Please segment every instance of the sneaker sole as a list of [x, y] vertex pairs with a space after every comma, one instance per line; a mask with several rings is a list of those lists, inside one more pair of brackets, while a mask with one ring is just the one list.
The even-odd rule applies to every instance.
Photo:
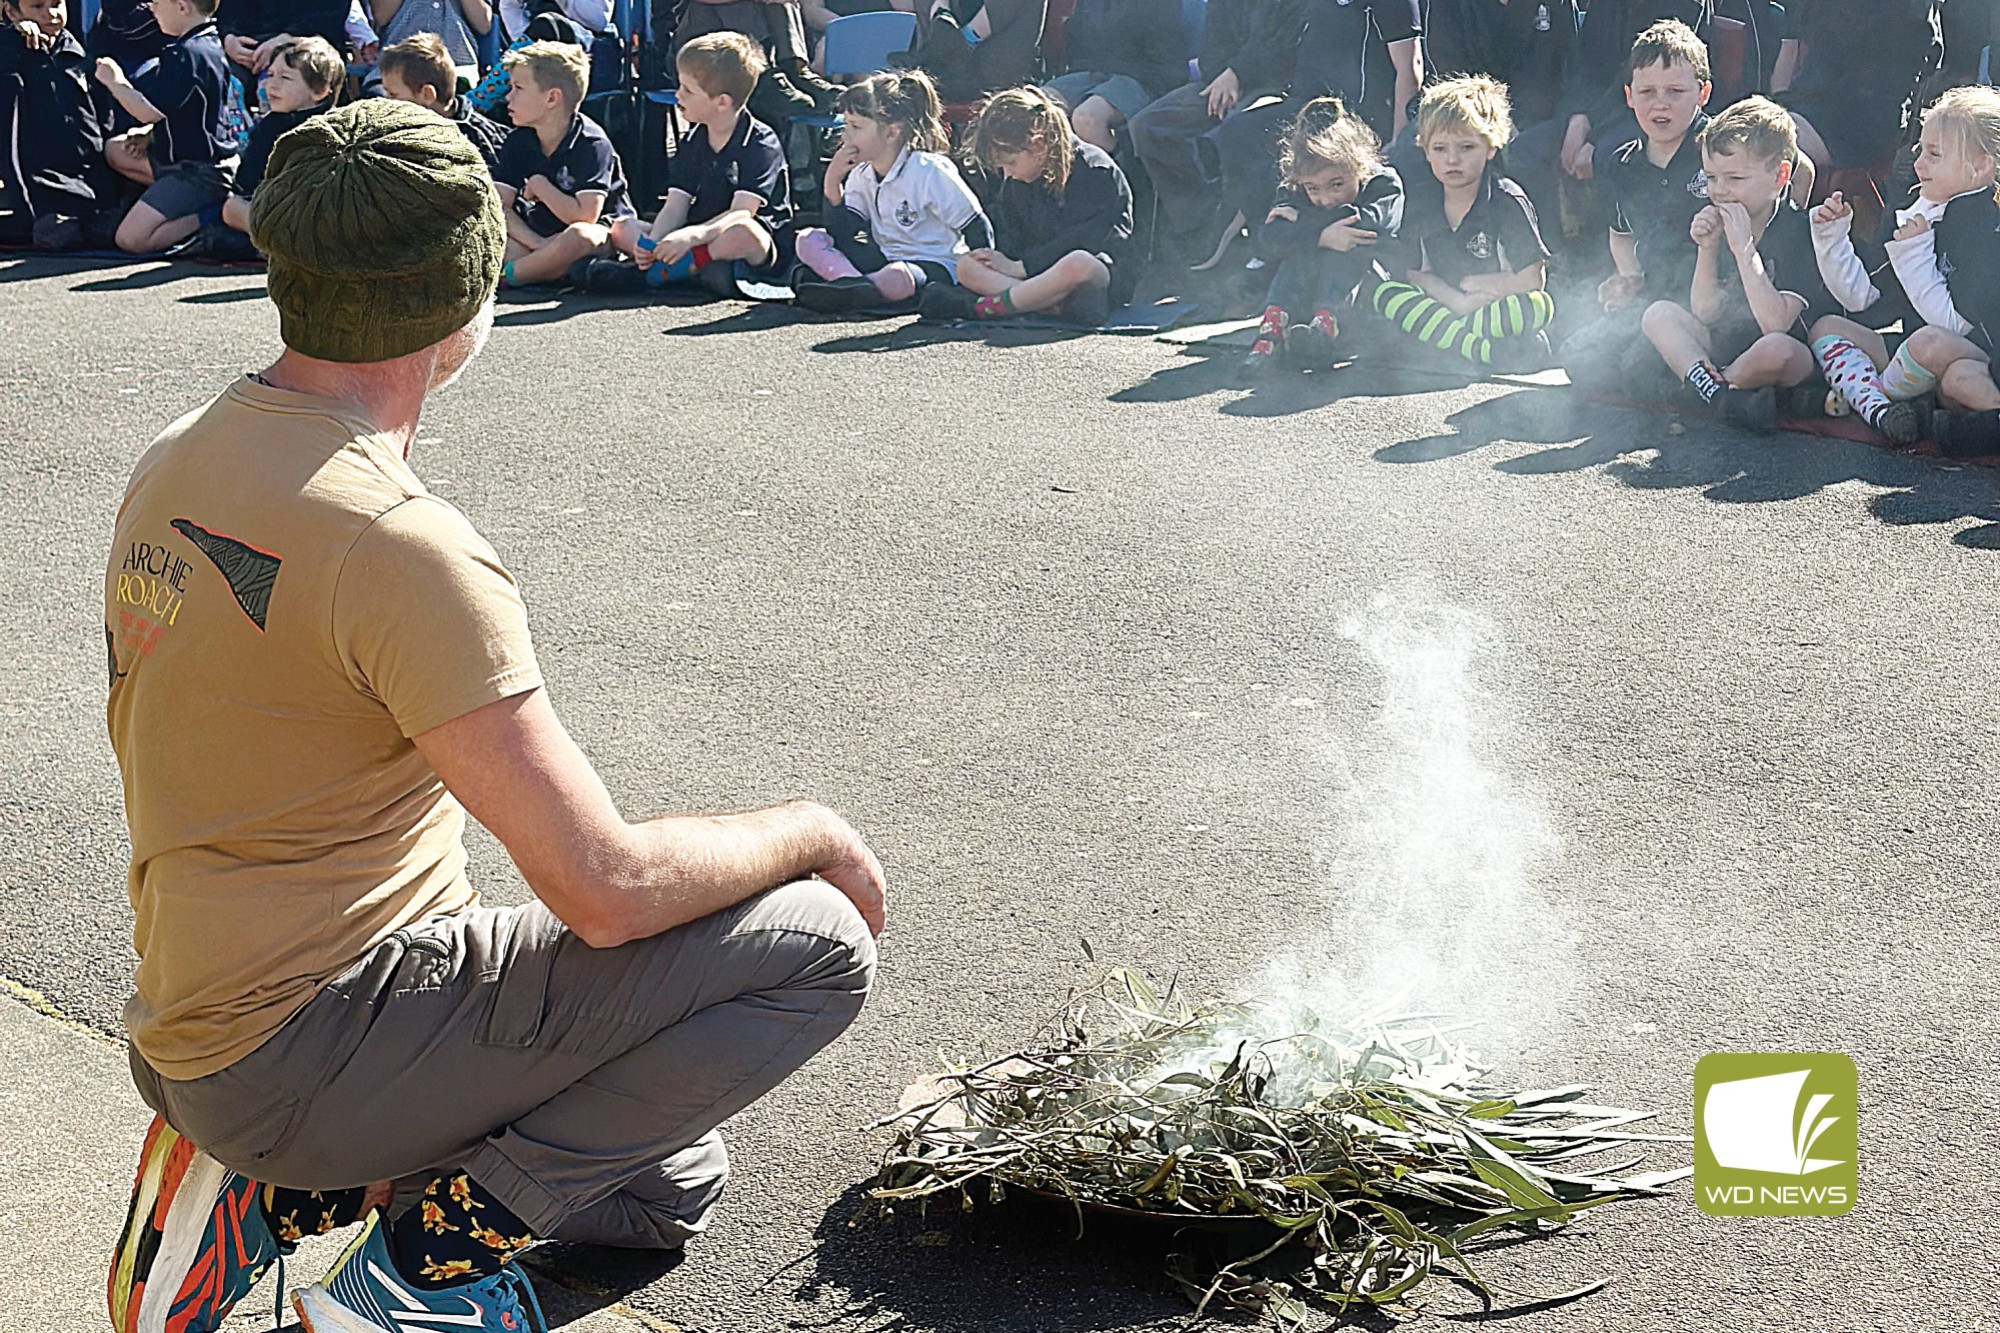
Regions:
[[[157, 1118], [143, 1148], [133, 1196], [110, 1275], [108, 1297], [113, 1326], [120, 1333], [181, 1333], [205, 1310], [200, 1300], [214, 1300], [219, 1273], [198, 1274], [197, 1303], [191, 1310], [180, 1300], [199, 1256], [202, 1238], [213, 1215], [226, 1236], [240, 1232], [241, 1218], [230, 1216], [231, 1200], [217, 1197], [229, 1170]], [[183, 1197], [215, 1200], [214, 1206], [197, 1211], [173, 1206]], [[213, 1325], [219, 1325], [227, 1310], [214, 1310]], [[254, 1190], [246, 1198], [255, 1207]]]
[[391, 1326], [378, 1323], [334, 1301], [326, 1292], [316, 1286], [294, 1292], [292, 1296], [293, 1308], [305, 1333], [398, 1333]]

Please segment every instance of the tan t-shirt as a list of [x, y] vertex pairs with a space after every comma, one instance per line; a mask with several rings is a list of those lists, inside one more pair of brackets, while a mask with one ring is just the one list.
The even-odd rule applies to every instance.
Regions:
[[518, 590], [495, 553], [457, 510], [431, 494], [372, 426], [342, 404], [244, 381], [168, 429], [140, 459], [119, 512], [105, 582], [109, 734], [122, 772], [132, 856], [128, 882], [140, 965], [124, 1023], [141, 1054], [161, 1075], [185, 1081], [226, 1067], [258, 1047], [327, 982], [397, 929], [425, 916], [462, 910], [477, 900], [464, 875], [463, 813], [409, 737], [541, 683]]

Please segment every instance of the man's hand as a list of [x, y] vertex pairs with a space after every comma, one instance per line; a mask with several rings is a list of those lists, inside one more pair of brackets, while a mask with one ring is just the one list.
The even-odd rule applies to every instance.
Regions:
[[110, 89], [127, 88], [133, 86], [117, 61], [109, 57], [100, 57], [95, 64], [94, 76], [99, 83]]
[[1354, 219], [1343, 219], [1327, 225], [1319, 235], [1318, 247], [1344, 253], [1361, 246], [1373, 245], [1377, 239], [1377, 232], [1356, 226]]
[[1726, 240], [1733, 254], [1740, 258], [1744, 258], [1746, 250], [1754, 251], [1756, 240], [1750, 216], [1746, 208], [1738, 203], [1732, 202], [1710, 206], [1717, 210]]
[[1562, 170], [1574, 179], [1589, 180], [1593, 176], [1594, 146], [1588, 139], [1591, 124], [1588, 116], [1573, 115], [1567, 125], [1560, 156]]
[[1853, 216], [1853, 210], [1840, 191], [1834, 191], [1811, 213], [1811, 221], [1816, 224], [1830, 224]]
[[1644, 280], [1642, 274], [1614, 273], [1599, 284], [1598, 297], [1601, 306], [1607, 313], [1629, 306], [1639, 295]]
[[291, 34], [282, 33], [268, 39], [255, 47], [250, 64], [253, 71], [261, 74], [267, 70], [278, 49], [282, 44], [295, 40]]
[[1202, 90], [1209, 114], [1216, 119], [1224, 118], [1241, 98], [1240, 81], [1235, 71], [1227, 68]]
[[1292, 222], [1297, 222], [1299, 217], [1297, 209], [1289, 205], [1279, 204], [1270, 209], [1265, 220], [1267, 223], [1279, 221]]
[[880, 936], [886, 927], [886, 882], [883, 870], [876, 856], [846, 820], [832, 810], [810, 803], [802, 803], [811, 807], [824, 823], [825, 850], [810, 872], [840, 890], [856, 907], [873, 935]]
[[22, 20], [12, 26], [30, 52], [42, 53], [53, 49], [56, 39], [50, 36], [36, 23], [26, 20]]
[[231, 62], [247, 68], [252, 66], [259, 48], [258, 44], [251, 38], [241, 35], [231, 35], [223, 39], [225, 54]]
[[1921, 214], [1915, 214], [1896, 228], [1893, 234], [1893, 240], [1904, 241], [1923, 234], [1931, 229], [1931, 224], [1928, 218]]
[[1717, 206], [1709, 205], [1696, 214], [1690, 226], [1690, 237], [1699, 248], [1714, 248], [1723, 236], [1723, 223]]

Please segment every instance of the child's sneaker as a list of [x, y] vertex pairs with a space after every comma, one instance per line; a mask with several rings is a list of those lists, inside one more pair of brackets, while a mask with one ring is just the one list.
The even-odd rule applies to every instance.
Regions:
[[1892, 400], [1871, 425], [1898, 446], [1909, 446], [1918, 443], [1923, 437], [1930, 424], [1930, 404], [1924, 399]]
[[1285, 353], [1298, 368], [1317, 372], [1331, 369], [1341, 356], [1338, 345], [1339, 325], [1330, 312], [1319, 312], [1309, 323], [1290, 326], [1285, 338]]
[[258, 1203], [259, 1184], [215, 1161], [156, 1115], [146, 1136], [128, 1212], [112, 1261], [107, 1290], [111, 1323], [117, 1333], [212, 1333], [286, 1249], [273, 1235]]
[[975, 318], [978, 298], [975, 293], [953, 282], [928, 281], [918, 291], [918, 306], [920, 318], [925, 321], [942, 322], [968, 320]]
[[387, 1248], [380, 1210], [371, 1214], [363, 1230], [320, 1282], [294, 1293], [293, 1302], [306, 1333], [438, 1333], [446, 1328], [461, 1333], [549, 1333], [527, 1276], [512, 1262], [497, 1274], [432, 1290], [412, 1289], [396, 1273]]
[[1777, 419], [1777, 394], [1771, 386], [1750, 390], [1726, 387], [1718, 397], [1715, 405], [1723, 422], [1757, 433], [1766, 434], [1775, 431]]

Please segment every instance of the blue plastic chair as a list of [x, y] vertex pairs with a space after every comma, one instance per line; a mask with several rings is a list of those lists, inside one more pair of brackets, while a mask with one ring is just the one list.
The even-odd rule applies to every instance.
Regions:
[[888, 68], [888, 56], [909, 49], [917, 31], [915, 14], [893, 11], [883, 11], [837, 17], [825, 27], [822, 68], [829, 77], [870, 74]]
[[97, 19], [100, 9], [99, 0], [82, 0], [79, 9], [79, 25], [77, 30], [79, 34], [87, 34]]

